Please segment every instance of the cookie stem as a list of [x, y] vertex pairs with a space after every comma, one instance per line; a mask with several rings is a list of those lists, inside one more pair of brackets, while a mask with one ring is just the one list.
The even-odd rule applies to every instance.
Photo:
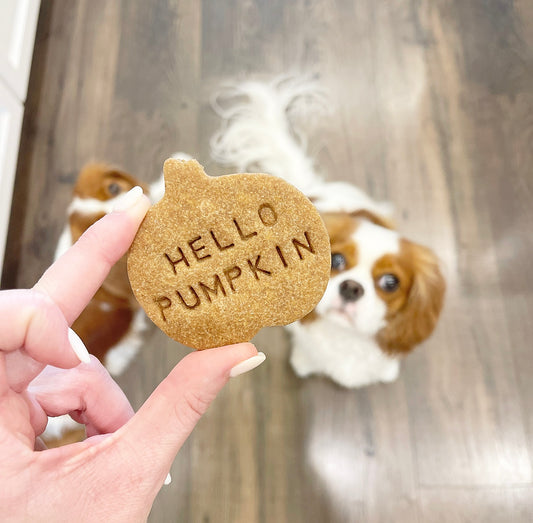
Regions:
[[165, 195], [173, 195], [178, 196], [185, 189], [189, 190], [193, 187], [197, 187], [207, 182], [209, 177], [205, 172], [202, 166], [195, 160], [185, 160], [170, 158], [165, 161], [163, 169], [165, 182]]

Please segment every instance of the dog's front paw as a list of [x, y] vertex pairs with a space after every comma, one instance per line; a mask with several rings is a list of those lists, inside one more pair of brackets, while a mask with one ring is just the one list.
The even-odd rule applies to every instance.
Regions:
[[312, 374], [317, 373], [317, 369], [308, 355], [307, 351], [299, 349], [295, 347], [291, 352], [290, 363], [292, 368], [296, 375], [302, 378], [308, 377]]
[[398, 378], [399, 374], [400, 367], [400, 363], [398, 359], [390, 360], [390, 364], [387, 365], [381, 375], [380, 380], [385, 383], [389, 383], [394, 381]]

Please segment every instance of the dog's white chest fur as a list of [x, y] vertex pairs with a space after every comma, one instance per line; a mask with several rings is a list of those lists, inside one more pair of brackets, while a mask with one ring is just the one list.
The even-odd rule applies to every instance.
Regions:
[[303, 377], [313, 374], [321, 374], [329, 377], [344, 387], [360, 387], [376, 382], [391, 382], [397, 378], [399, 371], [399, 359], [385, 354], [379, 347], [373, 338], [359, 335], [352, 329], [345, 328], [326, 318], [319, 318], [311, 322], [304, 324], [297, 322], [287, 327], [293, 338], [293, 348], [291, 356], [291, 365], [298, 376]]

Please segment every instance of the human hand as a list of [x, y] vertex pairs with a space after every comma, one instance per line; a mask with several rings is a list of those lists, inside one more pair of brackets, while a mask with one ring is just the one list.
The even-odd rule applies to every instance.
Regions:
[[[99, 287], [113, 264], [126, 252], [149, 206], [148, 200], [137, 187], [125, 195], [116, 210], [91, 226], [73, 247], [48, 269], [32, 290], [0, 291], [0, 482], [0, 511], [2, 521], [140, 521], [145, 520], [176, 454], [204, 412], [230, 377], [252, 369], [265, 359], [253, 345], [246, 343], [189, 354], [176, 366], [135, 415], [125, 396], [96, 358], [89, 357], [81, 341], [69, 328]], [[68, 413], [86, 427], [88, 440], [54, 449], [36, 451], [37, 436], [45, 430], [48, 415], [55, 416]]]

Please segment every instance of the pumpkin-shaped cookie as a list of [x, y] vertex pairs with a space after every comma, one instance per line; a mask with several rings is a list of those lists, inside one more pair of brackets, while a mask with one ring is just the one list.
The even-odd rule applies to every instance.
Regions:
[[208, 177], [199, 162], [170, 159], [164, 163], [165, 196], [149, 210], [131, 247], [128, 259], [128, 273], [134, 294], [148, 315], [168, 336], [190, 347], [201, 349], [248, 341], [264, 326], [285, 325], [302, 317], [313, 309], [325, 291], [330, 271], [330, 248], [328, 235], [320, 216], [310, 201], [298, 190], [280, 178], [264, 174], [236, 174], [217, 177]]

